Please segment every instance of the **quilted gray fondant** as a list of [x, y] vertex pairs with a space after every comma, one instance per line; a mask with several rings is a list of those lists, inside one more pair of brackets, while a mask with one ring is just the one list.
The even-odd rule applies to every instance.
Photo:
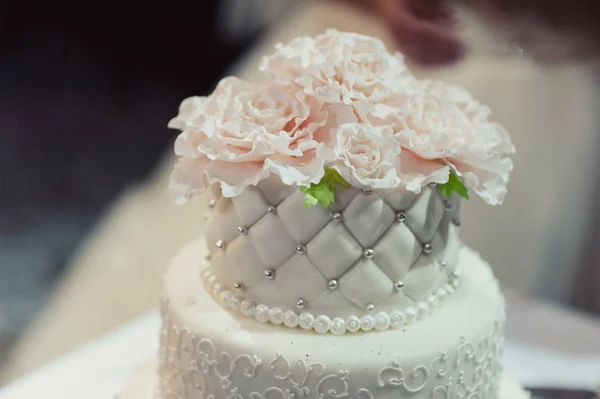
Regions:
[[[245, 190], [239, 197], [227, 198], [217, 195], [211, 211], [206, 237], [210, 252], [213, 273], [226, 288], [253, 302], [294, 310], [299, 298], [305, 302], [302, 310], [334, 317], [365, 314], [369, 304], [379, 311], [389, 311], [410, 306], [424, 299], [448, 281], [448, 276], [456, 272], [459, 243], [457, 228], [460, 204], [458, 197], [444, 199], [434, 187], [426, 187], [419, 195], [408, 192], [382, 193], [364, 193], [354, 188], [337, 190], [335, 203], [328, 210], [319, 206], [304, 208], [303, 193], [272, 178]], [[274, 272], [274, 276], [264, 273], [268, 270]]]

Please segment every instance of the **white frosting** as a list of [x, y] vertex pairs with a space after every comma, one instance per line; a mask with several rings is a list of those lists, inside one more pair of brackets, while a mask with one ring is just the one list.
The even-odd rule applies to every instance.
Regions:
[[[160, 388], [163, 398], [211, 398], [262, 399], [299, 397], [330, 398], [427, 398], [436, 397], [459, 398], [477, 397], [483, 399], [496, 398], [500, 379], [500, 354], [503, 338], [504, 302], [488, 265], [467, 248], [461, 250], [460, 261], [464, 274], [460, 287], [436, 313], [415, 324], [399, 329], [390, 329], [374, 334], [316, 335], [298, 328], [290, 329], [258, 323], [254, 319], [242, 318], [219, 307], [203, 289], [198, 266], [201, 260], [202, 242], [196, 242], [184, 249], [177, 258], [166, 277], [162, 311], [163, 323], [160, 362]], [[380, 322], [375, 314], [370, 326], [361, 321], [361, 328], [375, 328]], [[315, 318], [312, 323], [336, 329], [332, 323]], [[264, 318], [275, 317], [267, 310]], [[413, 318], [419, 315], [418, 309]]]
[[[450, 200], [443, 198], [434, 187], [426, 187], [419, 195], [405, 191], [385, 194], [377, 192], [365, 193], [356, 189], [338, 190], [335, 203], [328, 209], [318, 206], [305, 208], [303, 202], [304, 194], [295, 187], [286, 186], [274, 179], [262, 181], [257, 187], [249, 187], [239, 196], [232, 198], [218, 197], [212, 202], [206, 239], [210, 254], [210, 273], [204, 275], [208, 287], [226, 307], [230, 307], [232, 298], [239, 297], [254, 306], [261, 305], [255, 318], [281, 324], [286, 311], [311, 313], [315, 318], [323, 316], [316, 324], [323, 330], [343, 333], [339, 319], [347, 320], [351, 316], [391, 317], [393, 312], [435, 308], [455, 283], [460, 242], [458, 238], [459, 200], [456, 196]], [[372, 325], [374, 330], [384, 330], [392, 321], [380, 320]], [[267, 315], [274, 308], [276, 315]]]
[[[153, 359], [141, 365], [127, 378], [118, 399], [158, 399], [158, 359]], [[530, 395], [522, 389], [517, 380], [512, 376], [504, 372], [500, 384], [500, 391], [497, 399], [529, 399]]]
[[[158, 399], [158, 359], [152, 359], [138, 367], [127, 379], [119, 396], [119, 399]], [[529, 393], [525, 392], [514, 377], [504, 372], [500, 384], [500, 392], [497, 399], [530, 399]]]

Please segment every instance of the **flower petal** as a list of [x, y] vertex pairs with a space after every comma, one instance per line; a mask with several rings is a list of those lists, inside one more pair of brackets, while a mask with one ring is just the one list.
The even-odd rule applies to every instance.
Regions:
[[208, 187], [209, 183], [206, 173], [206, 169], [210, 162], [207, 157], [198, 157], [196, 158], [181, 158], [176, 164], [171, 174], [169, 185], [170, 194], [173, 200], [177, 204], [184, 204], [195, 195], [202, 193]]

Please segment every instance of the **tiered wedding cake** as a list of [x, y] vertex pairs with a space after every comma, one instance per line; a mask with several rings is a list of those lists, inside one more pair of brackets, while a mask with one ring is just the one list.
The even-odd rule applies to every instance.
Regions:
[[380, 40], [331, 30], [315, 38], [300, 38], [281, 46], [260, 65], [268, 80], [251, 84], [232, 77], [223, 80], [211, 96], [186, 99], [169, 126], [182, 130], [174, 146], [180, 159], [172, 175], [171, 189], [180, 203], [208, 189], [211, 198], [206, 235], [182, 250], [167, 273], [161, 304], [162, 322], [160, 358], [139, 372], [126, 386], [123, 399], [157, 396], [162, 399], [433, 398], [515, 399], [527, 396], [503, 376], [500, 359], [503, 340], [504, 302], [489, 266], [473, 251], [459, 243], [460, 201], [472, 192], [491, 204], [502, 203], [512, 163], [507, 156], [515, 151], [504, 128], [488, 121], [488, 110], [461, 89], [437, 82], [417, 80], [407, 70], [400, 54], [389, 54]]

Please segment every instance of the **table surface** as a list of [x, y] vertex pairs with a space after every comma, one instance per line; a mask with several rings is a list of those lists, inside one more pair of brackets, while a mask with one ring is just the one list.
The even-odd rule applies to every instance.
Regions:
[[[567, 307], [532, 298], [504, 288], [508, 307], [507, 337], [514, 341], [521, 342], [554, 351], [574, 356], [591, 356], [600, 357], [600, 318], [587, 313], [579, 312]], [[597, 372], [600, 376], [600, 368]]]

